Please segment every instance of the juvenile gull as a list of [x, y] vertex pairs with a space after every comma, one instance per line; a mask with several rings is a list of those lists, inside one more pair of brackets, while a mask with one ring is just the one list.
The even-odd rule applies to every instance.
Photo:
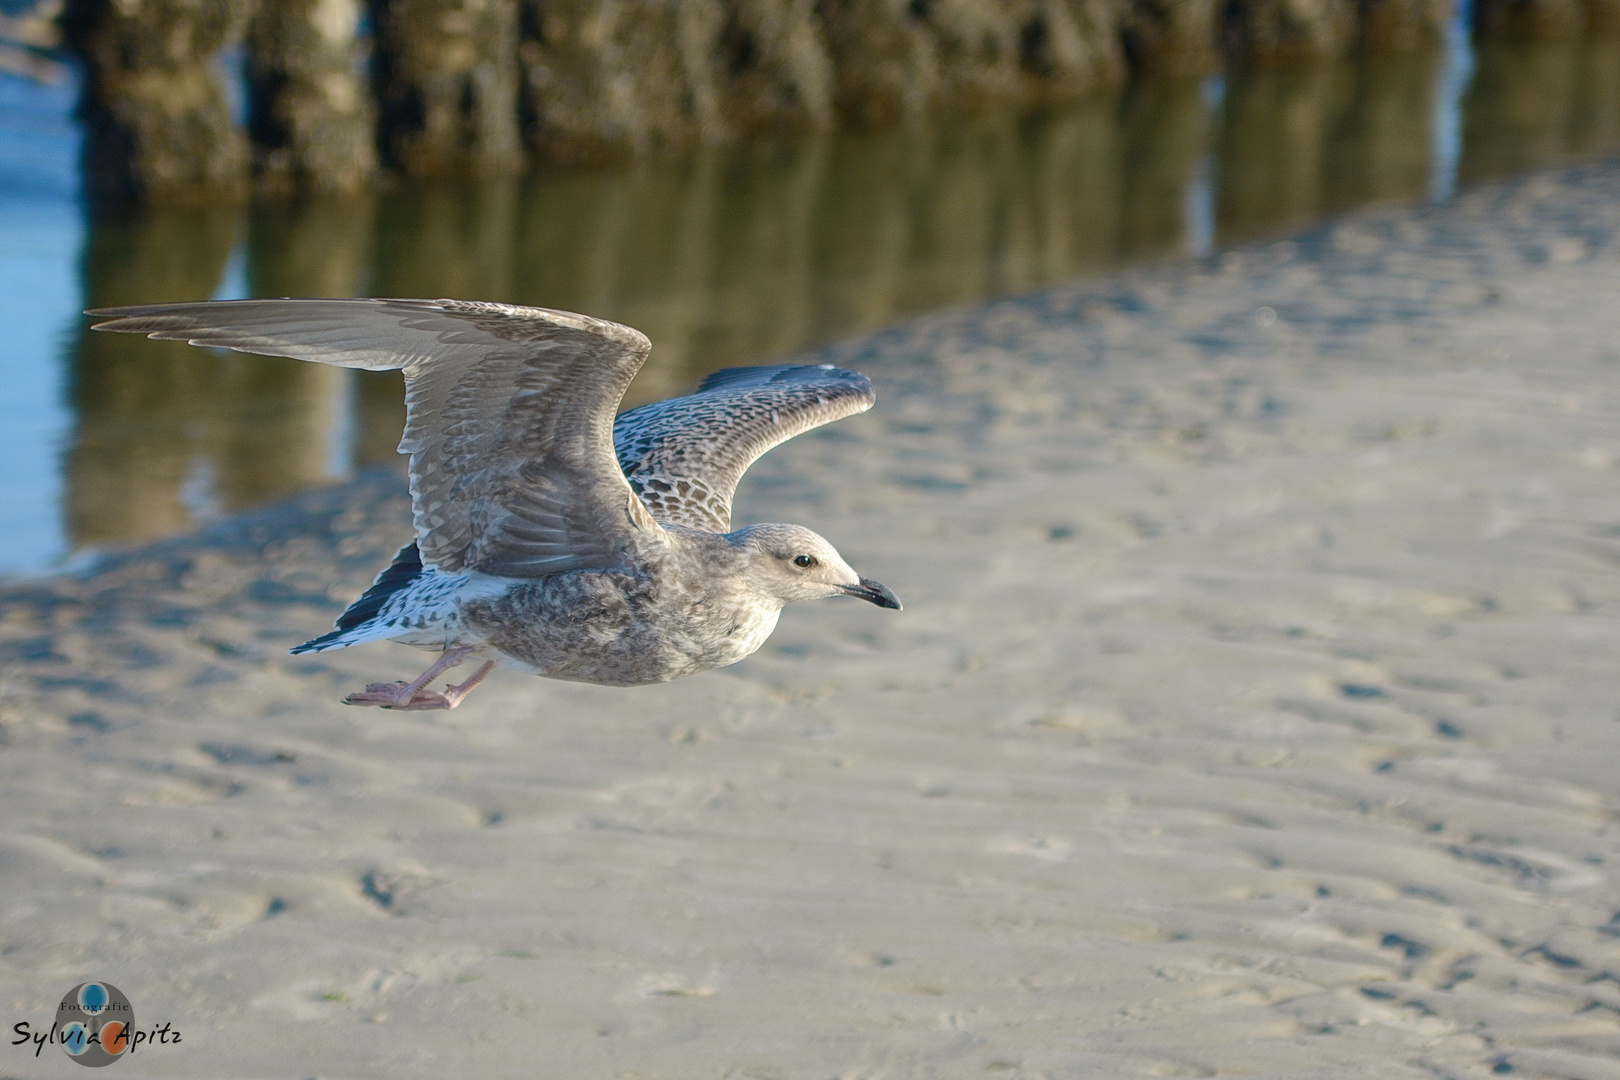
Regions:
[[[188, 303], [97, 309], [87, 314], [110, 319], [93, 328], [356, 368], [404, 371], [408, 420], [398, 451], [408, 455], [415, 537], [326, 634], [290, 650], [297, 655], [387, 638], [443, 654], [413, 682], [377, 683], [345, 699], [351, 704], [415, 710], [454, 708], [500, 663], [550, 678], [624, 686], [662, 682], [737, 661], [756, 651], [773, 631], [782, 607], [792, 601], [847, 594], [893, 610], [901, 603], [887, 587], [859, 576], [826, 540], [800, 525], [762, 524], [731, 530], [732, 493], [747, 467], [770, 448], [802, 432], [871, 407], [875, 397], [866, 376], [824, 364], [729, 369], [709, 376], [695, 393], [613, 415], [627, 387], [651, 349], [647, 337], [632, 328], [573, 313], [485, 302], [395, 299], [287, 299]], [[485, 661], [467, 681], [434, 692], [431, 680], [471, 657]]]

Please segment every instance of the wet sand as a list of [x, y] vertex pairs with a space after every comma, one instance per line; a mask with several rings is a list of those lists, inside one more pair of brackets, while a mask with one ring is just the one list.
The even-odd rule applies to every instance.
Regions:
[[[811, 524], [908, 604], [899, 615], [844, 601], [793, 607], [764, 651], [738, 666], [661, 687], [619, 691], [499, 674], [454, 714], [395, 714], [338, 705], [344, 691], [417, 671], [423, 655], [388, 644], [295, 660], [284, 649], [322, 630], [407, 533], [398, 479], [388, 471], [113, 559], [96, 572], [0, 586], [0, 995], [7, 1023], [45, 1020], [70, 985], [97, 976], [130, 996], [140, 1025], [169, 1020], [185, 1039], [118, 1063], [119, 1075], [177, 1077], [1038, 1077], [1247, 1075], [1265, 1077], [1620, 1077], [1620, 301], [1620, 165], [1604, 163], [1477, 190], [1440, 209], [1368, 213], [1291, 239], [920, 320], [817, 355], [873, 374], [878, 409], [772, 452], [745, 481], [740, 516]], [[61, 1053], [4, 1046], [0, 1075], [76, 1075]]]

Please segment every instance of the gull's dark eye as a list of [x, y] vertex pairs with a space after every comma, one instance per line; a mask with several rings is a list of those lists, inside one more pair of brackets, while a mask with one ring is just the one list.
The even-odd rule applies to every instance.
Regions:
[[809, 568], [817, 565], [817, 559], [809, 555], [799, 555], [793, 559], [793, 564], [801, 568]]

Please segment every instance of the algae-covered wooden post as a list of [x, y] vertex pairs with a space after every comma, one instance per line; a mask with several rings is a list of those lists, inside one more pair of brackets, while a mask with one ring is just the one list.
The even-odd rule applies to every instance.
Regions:
[[353, 191], [370, 181], [376, 170], [376, 112], [366, 65], [367, 51], [359, 35], [364, 0], [262, 0], [250, 34], [250, 130], [254, 139], [260, 184], [271, 188], [291, 186]]
[[623, 0], [614, 4], [590, 0], [528, 0], [525, 7], [529, 35], [522, 48], [528, 110], [533, 119], [530, 137], [543, 157], [576, 160], [650, 151], [693, 142], [716, 142], [727, 135], [715, 62], [725, 18], [717, 0], [670, 3], [663, 0]]
[[543, 157], [569, 159], [600, 157], [696, 143], [713, 143], [770, 127], [824, 128], [832, 121], [833, 73], [811, 0], [641, 0], [525, 0], [526, 38], [521, 49], [532, 141]]
[[821, 6], [825, 34], [836, 77], [835, 103], [842, 118], [859, 123], [882, 123], [919, 116], [937, 102], [942, 92], [942, 77], [935, 45], [922, 19], [927, 10], [926, 0], [826, 0]]
[[254, 5], [247, 0], [73, 0], [62, 17], [66, 39], [87, 65], [81, 112], [86, 128], [84, 165], [88, 192], [99, 201], [165, 201], [244, 191], [250, 166], [247, 139], [235, 121], [218, 59], [222, 50], [241, 39]]
[[1207, 74], [1219, 67], [1218, 22], [1222, 8], [1212, 0], [1126, 0], [1121, 4], [1120, 31], [1127, 58], [1134, 69], [1155, 74], [1181, 76]]
[[809, 0], [727, 0], [723, 7], [724, 16], [710, 62], [716, 68], [722, 91], [722, 104], [729, 125], [740, 132], [778, 126], [827, 127], [833, 119], [834, 74], [816, 10], [819, 5]]
[[1442, 40], [1453, 9], [1452, 0], [1360, 0], [1360, 32], [1362, 45], [1370, 52], [1396, 52], [1433, 47]]
[[392, 163], [413, 174], [512, 172], [522, 164], [519, 118], [518, 0], [374, 0], [372, 8], [377, 30], [377, 74], [384, 145]]
[[903, 117], [915, 118], [932, 106], [1069, 96], [1119, 81], [1125, 74], [1118, 9], [1103, 0], [827, 0], [817, 5], [835, 74], [835, 99], [840, 115], [855, 122], [883, 122]]
[[1040, 0], [1022, 11], [1019, 25], [1020, 63], [1026, 77], [1036, 80], [1039, 96], [1060, 96], [1086, 92], [1124, 80], [1126, 68], [1119, 7], [1104, 0]]
[[1224, 13], [1222, 31], [1224, 51], [1234, 64], [1245, 67], [1274, 67], [1341, 55], [1357, 42], [1358, 13], [1354, 0], [1248, 0], [1244, 3], [1229, 5]]

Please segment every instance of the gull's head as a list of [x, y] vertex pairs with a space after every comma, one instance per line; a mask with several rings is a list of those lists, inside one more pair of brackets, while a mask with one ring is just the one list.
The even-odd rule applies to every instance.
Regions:
[[739, 530], [731, 536], [749, 555], [747, 574], [748, 583], [756, 592], [776, 598], [783, 603], [841, 595], [854, 596], [885, 608], [900, 610], [902, 604], [888, 588], [856, 573], [825, 538], [804, 527], [785, 524], [757, 524]]

